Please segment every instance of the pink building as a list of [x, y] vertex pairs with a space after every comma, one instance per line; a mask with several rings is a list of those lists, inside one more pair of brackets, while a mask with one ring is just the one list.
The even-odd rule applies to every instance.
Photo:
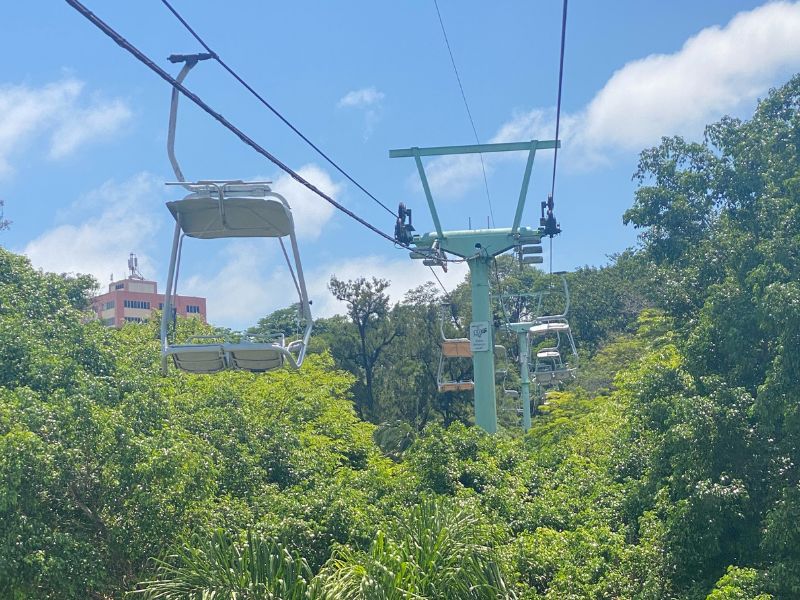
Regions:
[[[163, 310], [164, 294], [157, 293], [157, 282], [145, 280], [138, 271], [136, 257], [132, 254], [129, 260], [130, 274], [126, 279], [110, 283], [108, 292], [93, 298], [93, 309], [97, 316], [105, 325], [119, 327], [128, 322], [143, 322], [149, 320], [152, 310]], [[197, 317], [206, 323], [206, 298], [176, 295], [172, 301], [179, 316]]]

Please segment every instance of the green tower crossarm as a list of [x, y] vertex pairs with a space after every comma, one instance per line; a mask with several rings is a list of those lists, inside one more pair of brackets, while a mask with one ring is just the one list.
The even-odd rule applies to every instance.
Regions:
[[556, 140], [530, 140], [532, 141], [502, 143], [480, 144], [452, 146], [445, 146], [421, 148], [414, 148], [390, 150], [390, 158], [413, 157], [417, 151], [420, 156], [435, 156], [461, 154], [486, 153], [530, 150], [533, 144], [538, 149], [554, 149], [556, 146]]
[[520, 142], [431, 147], [424, 148], [414, 147], [406, 149], [396, 149], [388, 151], [390, 158], [414, 157], [437, 235], [441, 238], [445, 237], [422, 162], [420, 157], [427, 156], [435, 156], [518, 151], [528, 151], [528, 157], [522, 185], [511, 230], [512, 235], [517, 233], [520, 225], [529, 186], [536, 149], [554, 149], [560, 146], [560, 141], [554, 140], [531, 140], [526, 142]]

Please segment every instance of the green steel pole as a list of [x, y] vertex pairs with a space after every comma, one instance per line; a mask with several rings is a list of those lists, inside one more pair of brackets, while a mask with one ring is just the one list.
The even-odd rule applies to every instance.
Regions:
[[523, 430], [528, 431], [531, 425], [530, 388], [529, 361], [528, 353], [529, 349], [528, 345], [527, 332], [519, 331], [517, 333], [520, 366], [521, 386], [521, 395], [523, 414]]
[[[497, 429], [495, 373], [493, 323], [491, 308], [489, 281], [489, 267], [491, 258], [482, 255], [468, 260], [471, 276], [472, 304], [472, 322], [470, 328], [473, 364], [474, 388], [475, 423], [489, 433], [495, 433]], [[479, 334], [483, 342], [479, 347], [476, 343]]]

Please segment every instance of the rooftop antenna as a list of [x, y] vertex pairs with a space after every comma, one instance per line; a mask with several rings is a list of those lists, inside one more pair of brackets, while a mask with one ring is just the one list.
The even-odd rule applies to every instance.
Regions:
[[130, 279], [134, 279], [143, 280], [144, 278], [140, 272], [138, 268], [138, 259], [135, 253], [130, 253], [128, 261], [129, 277]]

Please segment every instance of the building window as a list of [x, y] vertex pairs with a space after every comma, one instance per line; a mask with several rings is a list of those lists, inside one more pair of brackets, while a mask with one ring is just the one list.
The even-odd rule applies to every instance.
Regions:
[[102, 321], [105, 326], [111, 326], [115, 325], [115, 320], [112, 316], [111, 318], [103, 319]]
[[124, 283], [117, 283], [115, 286], [115, 290], [119, 290], [124, 289]]
[[150, 309], [150, 301], [130, 300], [124, 300], [124, 308], [146, 309]]
[[163, 310], [164, 304], [165, 303], [161, 302], [159, 304], [159, 310]]
[[145, 321], [145, 320], [140, 317], [129, 317], [127, 316], [123, 318], [126, 320], [124, 321], [128, 322], [141, 323]]
[[105, 303], [104, 306], [103, 310], [106, 310], [115, 308], [115, 302], [116, 301], [112, 300]]
[[192, 314], [190, 313], [199, 314], [200, 312], [200, 306], [196, 305], [187, 305], [186, 310], [186, 312]]

